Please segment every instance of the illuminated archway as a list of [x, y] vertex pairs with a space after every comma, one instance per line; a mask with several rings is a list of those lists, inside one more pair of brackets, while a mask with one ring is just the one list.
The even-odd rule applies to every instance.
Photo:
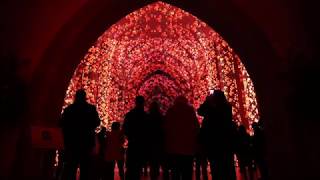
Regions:
[[237, 55], [217, 33], [203, 22], [187, 12], [163, 2], [157, 2], [140, 9], [128, 15], [104, 32], [90, 49], [75, 71], [66, 94], [64, 107], [72, 102], [76, 90], [80, 88], [86, 89], [89, 102], [96, 105], [101, 119], [107, 125], [114, 121], [122, 121], [125, 113], [133, 106], [134, 97], [139, 94], [145, 96], [148, 105], [154, 98], [161, 102], [163, 112], [171, 105], [175, 97], [183, 93], [196, 108], [204, 101], [209, 89], [223, 89], [233, 106], [234, 120], [247, 126], [259, 119], [256, 99], [253, 84], [244, 66]]

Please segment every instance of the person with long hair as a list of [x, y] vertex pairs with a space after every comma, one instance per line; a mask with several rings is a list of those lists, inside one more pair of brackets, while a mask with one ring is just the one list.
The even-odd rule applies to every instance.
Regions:
[[201, 130], [201, 135], [202, 141], [206, 150], [210, 164], [211, 172], [213, 180], [235, 180], [236, 176], [235, 174], [234, 159], [235, 138], [236, 134], [236, 130], [233, 124], [232, 117], [232, 108], [231, 104], [227, 101], [226, 97], [223, 91], [219, 90], [215, 90], [213, 94], [209, 95], [204, 103], [199, 107], [198, 112], [199, 115], [204, 117]]
[[169, 108], [166, 114], [165, 119], [164, 125], [165, 143], [165, 152], [169, 155], [172, 167], [172, 173], [173, 179], [192, 180], [193, 165], [193, 161], [197, 146], [197, 141], [199, 130], [199, 123], [194, 108], [189, 104], [187, 99], [183, 96], [178, 96], [175, 101], [173, 106]]

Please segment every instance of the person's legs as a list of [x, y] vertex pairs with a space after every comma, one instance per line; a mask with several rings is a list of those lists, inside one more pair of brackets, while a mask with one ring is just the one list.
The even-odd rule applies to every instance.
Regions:
[[221, 167], [219, 168], [219, 172], [221, 172], [221, 178], [228, 180], [236, 180], [236, 176], [234, 162], [234, 157], [232, 153], [224, 153], [223, 156], [222, 155], [219, 164], [221, 165], [216, 167]]
[[124, 161], [122, 160], [117, 160], [117, 164], [119, 171], [119, 175], [121, 180], [124, 180]]
[[76, 180], [77, 168], [77, 164], [79, 163], [68, 161], [67, 163], [66, 161], [64, 174], [62, 179], [65, 180]]
[[110, 179], [114, 179], [114, 173], [115, 165], [116, 161], [110, 161], [108, 164], [109, 171]]
[[91, 179], [94, 180], [100, 180], [102, 171], [102, 162], [100, 162], [101, 160], [98, 156], [94, 156], [92, 161], [91, 174], [90, 172], [91, 176]]
[[126, 162], [126, 166], [125, 179], [127, 180], [131, 180], [133, 175], [134, 162], [134, 158], [132, 156], [135, 154], [131, 153], [131, 148], [129, 147], [127, 151]]
[[201, 168], [200, 170], [201, 166], [201, 158], [199, 154], [197, 156], [196, 154], [195, 161], [195, 174], [196, 180], [200, 180], [201, 176]]
[[239, 165], [240, 171], [241, 176], [243, 180], [248, 180], [247, 172], [245, 163], [241, 156], [239, 157], [241, 158], [238, 158]]
[[157, 178], [159, 175], [160, 164], [158, 159], [156, 158], [158, 157], [154, 157], [149, 161], [150, 163], [150, 173], [151, 179], [157, 179]]
[[181, 156], [180, 164], [182, 179], [185, 180], [192, 180], [193, 168], [193, 156], [187, 156], [183, 155], [185, 156]]
[[141, 161], [142, 165], [141, 163], [141, 172], [143, 175], [144, 176], [148, 176], [148, 162], [144, 159], [145, 160]]
[[80, 158], [80, 180], [90, 180], [92, 179], [91, 175], [92, 167], [92, 158], [88, 152], [85, 152], [84, 154], [83, 152]]
[[179, 157], [178, 155], [169, 155], [171, 156], [172, 164], [172, 179], [175, 180], [180, 180], [181, 170], [180, 165], [181, 167]]
[[203, 180], [208, 180], [208, 174], [207, 170], [208, 164], [207, 158], [204, 156], [202, 157], [201, 158], [201, 167]]
[[140, 153], [134, 149], [128, 149], [127, 161], [126, 165], [127, 167], [126, 176], [126, 180], [138, 180], [140, 178], [140, 174], [142, 166], [142, 163], [140, 157]]
[[265, 160], [262, 158], [260, 158], [255, 161], [257, 161], [256, 163], [258, 168], [260, 172], [261, 178], [259, 179], [263, 180], [267, 180], [268, 179], [268, 175], [267, 166]]
[[114, 166], [115, 162], [111, 161], [104, 161], [103, 165], [102, 176], [102, 180], [110, 180], [114, 179]]
[[254, 170], [252, 162], [249, 162], [248, 167], [248, 172], [249, 180], [255, 180], [254, 177]]
[[68, 151], [68, 149], [65, 153], [64, 170], [62, 175], [62, 179], [65, 180], [76, 180], [77, 169], [79, 162], [79, 157], [76, 152]]
[[171, 162], [171, 157], [170, 159], [169, 155], [165, 154], [163, 157], [163, 161], [162, 159], [161, 163], [163, 178], [165, 180], [169, 180], [169, 172], [171, 165], [170, 166]]
[[217, 176], [218, 172], [217, 174], [216, 162], [213, 157], [209, 157], [208, 160], [210, 164], [210, 168], [212, 179], [213, 180], [217, 180], [218, 179]]

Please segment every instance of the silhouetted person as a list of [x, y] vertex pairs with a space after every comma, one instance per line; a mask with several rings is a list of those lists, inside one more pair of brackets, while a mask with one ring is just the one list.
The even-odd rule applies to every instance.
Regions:
[[200, 180], [202, 174], [202, 179], [204, 180], [208, 180], [208, 175], [207, 168], [208, 164], [207, 157], [207, 153], [204, 145], [202, 141], [201, 140], [201, 128], [198, 136], [197, 149], [195, 157], [195, 174], [196, 180]]
[[252, 160], [253, 162], [252, 155], [252, 149], [251, 138], [250, 136], [247, 132], [245, 126], [241, 125], [240, 125], [238, 130], [237, 143], [237, 148], [236, 152], [238, 159], [241, 175], [242, 175], [244, 180], [252, 180], [253, 178], [253, 171], [252, 166], [253, 168]]
[[201, 175], [202, 175], [202, 179], [204, 180], [208, 180], [208, 173], [207, 169], [208, 163], [206, 157], [201, 155], [202, 154], [196, 154], [195, 161], [195, 174], [196, 180], [200, 180], [201, 179]]
[[114, 179], [114, 171], [116, 162], [119, 170], [119, 175], [121, 180], [124, 180], [124, 148], [123, 146], [125, 139], [124, 135], [120, 128], [120, 123], [118, 122], [113, 122], [111, 128], [111, 132], [107, 132], [107, 138], [105, 144], [104, 158], [105, 164], [105, 173], [106, 175], [101, 179], [105, 180], [110, 179]]
[[158, 103], [156, 102], [152, 102], [149, 109], [147, 128], [148, 130], [147, 129], [148, 135], [147, 133], [148, 140], [147, 145], [148, 143], [149, 156], [148, 160], [150, 167], [150, 171], [151, 179], [156, 179], [159, 175], [160, 168], [161, 162], [164, 156], [163, 141], [164, 143], [163, 134], [164, 136], [163, 129], [163, 122], [164, 118], [160, 111], [160, 108]]
[[80, 180], [86, 180], [90, 179], [89, 174], [90, 164], [92, 160], [92, 155], [93, 149], [95, 145], [95, 131], [96, 127], [100, 125], [100, 120], [97, 112], [95, 106], [94, 106], [86, 102], [86, 93], [82, 88], [76, 92], [74, 103], [69, 106], [64, 110], [60, 124], [63, 134], [64, 140], [65, 154], [65, 172], [64, 179], [69, 180], [75, 180], [76, 178], [77, 167], [80, 166]]
[[215, 90], [213, 94], [207, 97], [206, 101], [202, 104], [198, 110], [198, 114], [204, 117], [204, 118], [201, 130], [201, 137], [205, 147], [208, 154], [208, 158], [210, 165], [213, 180], [233, 180], [237, 177], [235, 175], [234, 158], [234, 154], [235, 142], [236, 130], [234, 127], [232, 120], [232, 108], [225, 96], [223, 91], [219, 90]]
[[99, 143], [99, 148], [98, 153], [99, 157], [103, 159], [104, 158], [104, 154], [106, 147], [105, 143], [107, 136], [107, 131], [106, 127], [101, 127], [101, 129], [99, 133], [97, 133], [97, 139]]
[[167, 111], [165, 118], [164, 126], [165, 142], [165, 150], [169, 155], [172, 163], [172, 175], [174, 180], [181, 180], [179, 179], [187, 180], [192, 180], [193, 164], [193, 159], [196, 152], [197, 140], [198, 135], [199, 131], [199, 124], [194, 108], [188, 104], [188, 100], [182, 96], [176, 98], [173, 106]]
[[140, 178], [140, 174], [145, 153], [146, 146], [145, 139], [146, 129], [145, 127], [147, 118], [147, 114], [144, 110], [144, 103], [145, 101], [143, 96], [137, 96], [135, 100], [135, 107], [129, 112], [125, 116], [123, 127], [124, 134], [127, 138], [128, 142], [126, 165], [127, 169], [126, 174], [126, 180], [136, 180]]
[[94, 173], [95, 173], [94, 175], [97, 180], [99, 180], [103, 177], [105, 173], [104, 158], [104, 154], [106, 147], [107, 130], [106, 127], [102, 127], [100, 131], [96, 136], [97, 140], [95, 151], [95, 162], [94, 169], [95, 167]]
[[264, 158], [265, 158], [265, 140], [262, 128], [258, 123], [254, 123], [253, 122], [252, 127], [254, 131], [254, 134], [252, 138], [253, 156], [254, 162], [256, 166], [260, 172], [261, 180], [265, 180], [268, 179], [267, 165]]

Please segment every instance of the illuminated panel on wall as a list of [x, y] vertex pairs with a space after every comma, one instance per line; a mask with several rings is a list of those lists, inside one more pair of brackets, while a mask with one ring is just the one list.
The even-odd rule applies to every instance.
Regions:
[[158, 2], [149, 5], [126, 16], [103, 33], [81, 61], [74, 73], [67, 90], [64, 107], [72, 103], [75, 91], [80, 88], [86, 89], [89, 102], [96, 105], [100, 116], [107, 127], [114, 121], [122, 121], [125, 113], [133, 107], [135, 95], [142, 95], [146, 97], [147, 105], [153, 100], [158, 100], [164, 113], [172, 103], [176, 96], [185, 95], [196, 109], [204, 101], [210, 89], [222, 89], [233, 106], [233, 114], [234, 120], [247, 126], [259, 119], [256, 97], [253, 84], [244, 66], [237, 55], [215, 31], [203, 22], [187, 12], [163, 2]]

